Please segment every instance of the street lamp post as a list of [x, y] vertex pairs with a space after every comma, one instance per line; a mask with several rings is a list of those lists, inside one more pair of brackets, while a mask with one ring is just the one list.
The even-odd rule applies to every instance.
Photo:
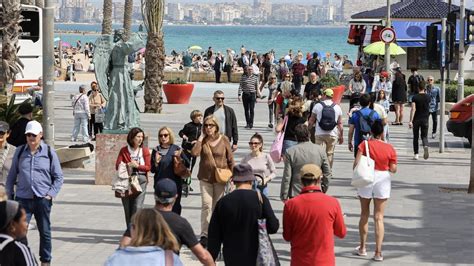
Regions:
[[53, 147], [54, 147], [54, 92], [55, 94], [54, 85], [54, 72], [55, 68], [54, 59], [54, 5], [53, 0], [46, 0], [43, 10], [43, 52], [43, 134], [45, 142]]
[[460, 26], [459, 51], [458, 72], [458, 78], [457, 99], [458, 101], [464, 98], [464, 68], [465, 46], [464, 44], [465, 40], [465, 5], [464, 0], [460, 0]]
[[[386, 43], [385, 46], [385, 59], [386, 71], [389, 71], [390, 69], [390, 56], [391, 58], [390, 51], [390, 43]], [[387, 0], [387, 13], [386, 24], [386, 28], [391, 28], [391, 0]]]

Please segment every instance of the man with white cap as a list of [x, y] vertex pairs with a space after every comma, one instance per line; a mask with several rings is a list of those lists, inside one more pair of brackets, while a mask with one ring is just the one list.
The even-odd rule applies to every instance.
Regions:
[[[27, 144], [18, 147], [15, 153], [10, 171], [7, 177], [6, 189], [10, 199], [12, 199], [15, 192], [15, 198], [26, 211], [27, 219], [28, 224], [34, 214], [40, 235], [40, 259], [43, 265], [49, 265], [51, 258], [52, 245], [51, 244], [51, 225], [50, 216], [52, 204], [52, 199], [57, 196], [63, 183], [63, 175], [58, 157], [56, 153], [52, 148], [42, 141], [43, 131], [41, 124], [36, 121], [31, 121], [27, 124], [25, 133], [27, 140]], [[13, 189], [16, 182], [16, 190]]]
[[300, 171], [301, 180], [303, 187], [299, 195], [287, 201], [284, 207], [283, 218], [283, 238], [291, 243], [291, 261], [292, 265], [310, 266], [313, 265], [335, 265], [334, 244], [334, 234], [340, 238], [344, 238], [346, 234], [346, 228], [340, 205], [337, 199], [321, 192], [321, 179], [323, 175], [321, 168], [314, 164], [305, 164]]
[[266, 219], [266, 226], [268, 234], [273, 234], [277, 232], [279, 227], [279, 222], [275, 215], [268, 199], [264, 196], [251, 189], [256, 179], [251, 166], [246, 163], [235, 165], [233, 171], [233, 181], [236, 186], [236, 190], [225, 196], [218, 201], [213, 212], [209, 226], [208, 243], [208, 249], [214, 259], [216, 259], [223, 244], [223, 252], [224, 262], [226, 266], [255, 265], [257, 258], [259, 244], [258, 235], [258, 219]]

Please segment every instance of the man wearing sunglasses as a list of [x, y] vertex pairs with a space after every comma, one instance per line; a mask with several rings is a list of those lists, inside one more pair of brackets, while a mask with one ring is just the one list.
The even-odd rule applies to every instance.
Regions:
[[238, 132], [237, 121], [234, 110], [231, 107], [224, 105], [225, 96], [224, 98], [224, 92], [220, 90], [214, 91], [214, 96], [213, 98], [215, 105], [211, 106], [206, 109], [204, 114], [204, 118], [210, 115], [214, 115], [218, 120], [219, 126], [221, 133], [227, 136], [229, 140], [232, 144], [232, 149], [234, 152], [237, 148], [238, 138]]
[[[13, 194], [15, 191], [15, 198], [25, 210], [27, 215], [27, 222], [29, 222], [34, 214], [40, 236], [40, 259], [43, 265], [49, 265], [52, 259], [51, 222], [50, 217], [53, 198], [57, 196], [63, 184], [63, 175], [58, 157], [54, 150], [42, 141], [43, 131], [41, 124], [36, 121], [30, 121], [26, 127], [25, 135], [27, 140], [27, 144], [18, 147], [14, 155], [11, 168], [7, 177], [6, 188], [9, 198], [13, 200]], [[16, 182], [16, 190], [13, 189]]]

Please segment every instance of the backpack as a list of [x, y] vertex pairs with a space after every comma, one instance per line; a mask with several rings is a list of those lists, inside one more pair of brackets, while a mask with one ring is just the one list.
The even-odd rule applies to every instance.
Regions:
[[321, 129], [328, 131], [333, 130], [336, 126], [337, 124], [335, 111], [334, 106], [337, 104], [333, 103], [331, 105], [327, 105], [322, 101], [320, 102], [323, 108], [321, 117], [318, 123]]
[[368, 116], [364, 116], [361, 111], [362, 110], [357, 111], [357, 112], [359, 116], [359, 135], [361, 136], [365, 136], [371, 133], [371, 127], [375, 121], [375, 119], [373, 119], [373, 116], [376, 112], [373, 110], [372, 109]]
[[244, 63], [242, 55], [238, 60], [237, 62], [239, 67], [244, 67]]
[[413, 76], [413, 78], [411, 84], [411, 88], [410, 88], [412, 93], [420, 91], [419, 90], [419, 85], [424, 79], [422, 75], [416, 74], [418, 75]]
[[[17, 170], [16, 168], [17, 175], [19, 172], [19, 164], [20, 158], [25, 149], [27, 144], [25, 144], [20, 147], [20, 150], [17, 156], [17, 162], [18, 160], [17, 166]], [[51, 173], [53, 158], [51, 151], [51, 148], [48, 144], [47, 146], [48, 152], [47, 150], [48, 157], [50, 161], [50, 171]], [[54, 184], [54, 176], [50, 173], [51, 179]]]

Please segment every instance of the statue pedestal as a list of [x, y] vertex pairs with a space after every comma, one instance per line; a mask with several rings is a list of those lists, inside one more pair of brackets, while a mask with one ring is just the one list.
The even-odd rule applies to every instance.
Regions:
[[[96, 145], [95, 168], [95, 185], [111, 185], [112, 177], [116, 174], [115, 163], [121, 148], [127, 145], [127, 138], [128, 132], [125, 132], [121, 134], [97, 134], [96, 139]], [[147, 135], [144, 141], [144, 146], [148, 146], [148, 138]]]

